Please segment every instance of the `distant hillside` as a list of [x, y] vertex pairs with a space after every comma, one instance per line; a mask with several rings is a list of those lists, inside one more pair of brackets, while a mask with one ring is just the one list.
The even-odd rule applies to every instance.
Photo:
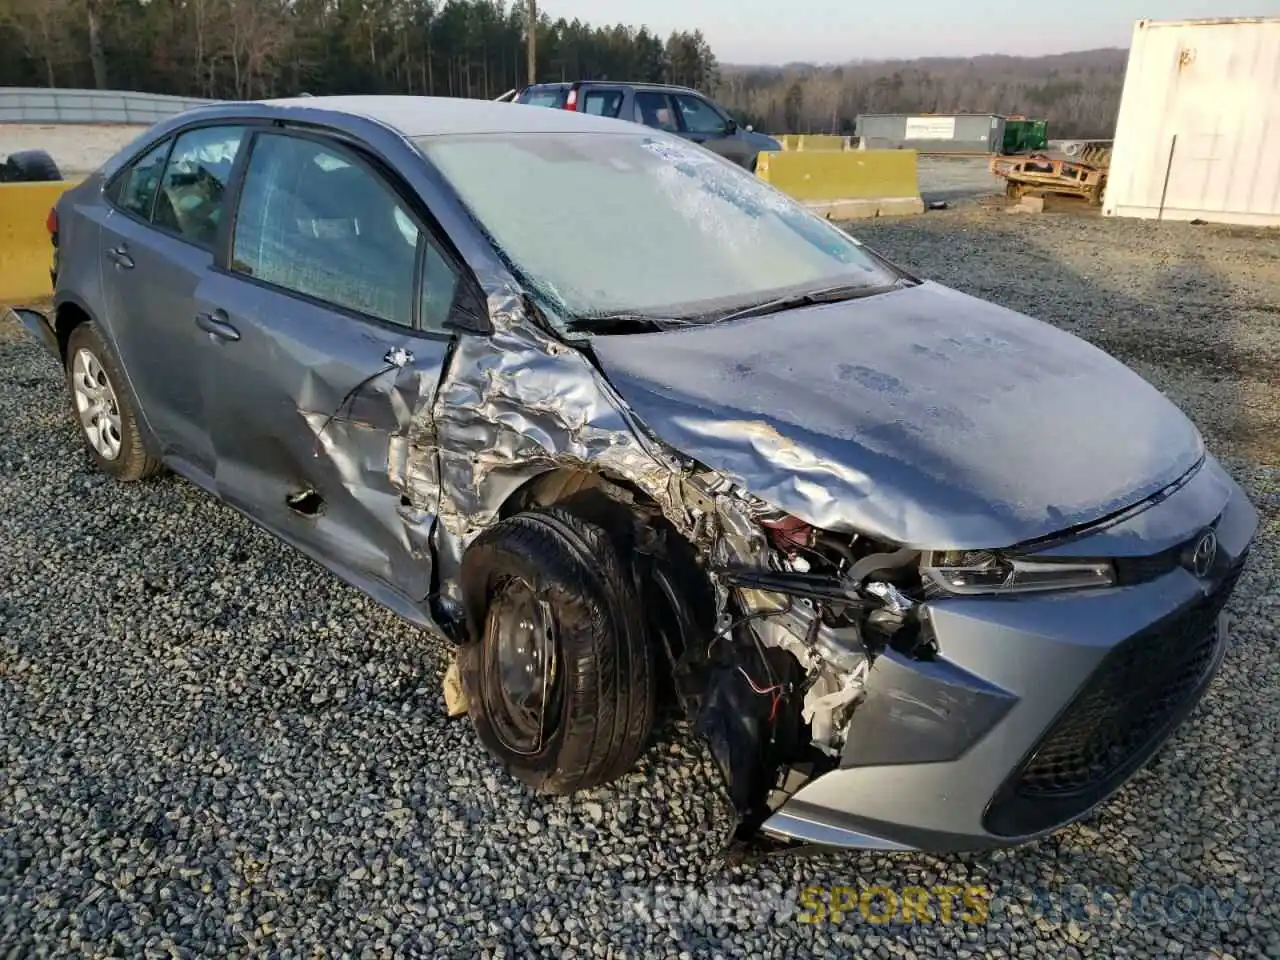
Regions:
[[970, 58], [923, 58], [912, 60], [854, 61], [842, 65], [722, 66], [719, 95], [725, 105], [759, 127], [776, 132], [851, 132], [858, 113], [962, 112], [1016, 114], [1048, 119], [1051, 137], [1109, 137], [1113, 134], [1128, 51], [1109, 48], [1038, 57], [987, 55]]

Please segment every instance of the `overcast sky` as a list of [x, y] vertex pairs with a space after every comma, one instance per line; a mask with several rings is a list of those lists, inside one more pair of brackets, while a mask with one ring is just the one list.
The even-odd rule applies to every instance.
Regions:
[[1280, 0], [1246, 0], [1236, 10], [1214, 0], [1073, 0], [1056, 4], [1023, 0], [732, 0], [539, 0], [539, 9], [554, 18], [581, 19], [596, 25], [618, 23], [645, 25], [665, 36], [670, 30], [701, 27], [721, 63], [778, 63], [799, 60], [820, 62], [926, 56], [966, 56], [984, 53], [1043, 54], [1110, 46], [1127, 47], [1136, 18], [1173, 19], [1280, 14]]

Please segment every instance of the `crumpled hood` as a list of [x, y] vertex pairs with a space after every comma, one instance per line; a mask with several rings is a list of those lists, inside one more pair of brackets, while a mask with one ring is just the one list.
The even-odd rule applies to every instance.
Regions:
[[999, 306], [930, 282], [869, 298], [669, 332], [593, 338], [592, 348], [611, 383], [653, 433], [682, 453], [737, 480], [747, 491], [822, 529], [858, 531], [914, 547], [965, 549], [1006, 547], [1093, 521], [1146, 498], [1185, 474], [1204, 455], [1200, 435], [1178, 408], [1126, 366], [1079, 338]]

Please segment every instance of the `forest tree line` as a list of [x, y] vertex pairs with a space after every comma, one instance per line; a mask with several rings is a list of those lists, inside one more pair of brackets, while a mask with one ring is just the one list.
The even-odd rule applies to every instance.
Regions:
[[[490, 98], [526, 83], [527, 5], [509, 0], [0, 0], [0, 85], [134, 90], [219, 99], [245, 99], [301, 93], [399, 93]], [[771, 132], [852, 132], [858, 113], [963, 112], [1018, 114], [1048, 119], [1052, 137], [1111, 136], [1127, 57], [1124, 50], [1101, 50], [1033, 58], [1001, 56], [846, 63], [839, 66], [721, 66], [701, 31], [677, 31], [664, 38], [643, 27], [597, 26], [553, 17], [554, 0], [543, 0], [536, 29], [537, 80], [609, 79], [670, 82], [694, 87], [715, 96], [741, 120]]]
[[[527, 4], [495, 0], [67, 0], [0, 0], [0, 85], [133, 90], [217, 99], [249, 99], [302, 93], [395, 93], [492, 98], [527, 82]], [[675, 32], [664, 39], [646, 29], [621, 26], [597, 27], [540, 13], [536, 34], [537, 78], [544, 81], [607, 77], [678, 83], [712, 91], [717, 81], [715, 57], [700, 31]]]
[[1039, 57], [986, 56], [850, 63], [839, 66], [723, 67], [718, 95], [723, 103], [760, 128], [799, 133], [853, 133], [856, 115], [910, 113], [985, 113], [1021, 115], [1048, 120], [1050, 136], [1058, 138], [1108, 138], [1113, 135], [1127, 59], [1126, 50], [1103, 49]]

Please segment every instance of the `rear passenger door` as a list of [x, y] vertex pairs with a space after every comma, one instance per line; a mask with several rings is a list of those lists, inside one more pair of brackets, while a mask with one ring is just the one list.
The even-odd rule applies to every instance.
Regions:
[[101, 264], [107, 326], [145, 419], [165, 455], [202, 474], [212, 467], [212, 449], [205, 423], [204, 398], [197, 373], [205, 338], [196, 323], [195, 290], [211, 267], [219, 226], [227, 214], [224, 194], [229, 183], [231, 169], [245, 136], [245, 126], [214, 125], [189, 129], [152, 147], [108, 184], [106, 194], [112, 208], [101, 229]]
[[427, 597], [431, 582], [430, 542], [438, 482], [430, 410], [451, 340], [446, 324], [456, 293], [458, 271], [392, 178], [351, 149], [323, 136], [283, 130], [262, 131], [255, 134], [244, 165], [225, 266], [202, 283], [196, 297], [210, 343], [203, 372], [219, 494], [292, 542], [357, 575], [389, 585], [415, 601]]

